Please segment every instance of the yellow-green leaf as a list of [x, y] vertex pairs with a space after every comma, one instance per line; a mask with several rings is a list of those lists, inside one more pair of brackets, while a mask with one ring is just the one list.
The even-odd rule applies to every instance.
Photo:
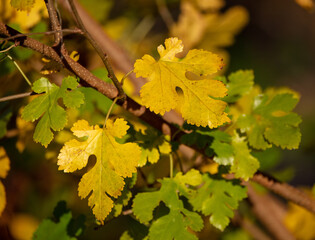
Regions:
[[35, 1], [36, 0], [11, 0], [11, 6], [19, 10], [24, 11], [30, 11], [34, 5]]
[[71, 130], [77, 138], [87, 137], [86, 141], [79, 141], [75, 139], [71, 140], [65, 144], [58, 157], [59, 170], [64, 170], [64, 172], [72, 172], [81, 169], [86, 166], [89, 156], [95, 155], [97, 159], [95, 164], [82, 178], [79, 184], [78, 193], [81, 198], [89, 197], [88, 205], [93, 209], [94, 216], [102, 223], [113, 207], [113, 201], [111, 197], [117, 198], [121, 193], [125, 184], [124, 178], [132, 176], [132, 173], [136, 172], [136, 167], [140, 158], [141, 151], [137, 144], [133, 143], [120, 144], [114, 138], [122, 138], [126, 133], [129, 127], [126, 121], [119, 118], [114, 122], [108, 119], [105, 130], [97, 126], [89, 126], [88, 122], [84, 120], [80, 120], [75, 123]]
[[[184, 59], [178, 59], [175, 55], [183, 51], [183, 46], [182, 41], [176, 38], [170, 38], [165, 40], [165, 48], [162, 44], [157, 48], [161, 58], [157, 61], [149, 55], [145, 55], [136, 61], [134, 70], [137, 77], [147, 77], [150, 81], [143, 86], [140, 92], [142, 103], [156, 113], [164, 114], [165, 112], [180, 106], [180, 110], [183, 117], [188, 123], [200, 126], [207, 126], [214, 128], [230, 121], [225, 112], [226, 103], [217, 99], [225, 96], [227, 91], [225, 85], [220, 81], [208, 79], [191, 80], [187, 75], [189, 73], [197, 78], [203, 78], [215, 73], [222, 68], [223, 64], [222, 59], [217, 55], [207, 51], [201, 50], [190, 50]], [[184, 95], [181, 97], [180, 89]]]

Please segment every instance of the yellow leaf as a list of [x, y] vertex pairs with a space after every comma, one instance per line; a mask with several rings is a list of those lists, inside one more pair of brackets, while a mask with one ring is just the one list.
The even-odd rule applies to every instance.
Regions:
[[204, 10], [218, 10], [222, 8], [225, 4], [224, 0], [196, 0], [197, 3], [200, 8]]
[[295, 0], [296, 3], [299, 4], [299, 5], [307, 10], [313, 10], [314, 8], [314, 0]]
[[89, 156], [95, 155], [97, 159], [95, 164], [82, 178], [79, 184], [78, 191], [80, 197], [85, 198], [91, 193], [88, 203], [97, 219], [102, 223], [113, 207], [113, 202], [110, 196], [116, 198], [120, 195], [125, 183], [124, 182], [124, 177], [131, 177], [132, 173], [136, 172], [136, 167], [140, 158], [141, 151], [139, 146], [134, 143], [130, 143], [120, 144], [116, 142], [115, 138], [120, 138], [125, 135], [129, 127], [124, 119], [116, 119], [116, 121], [108, 120], [107, 121], [105, 130], [97, 126], [89, 126], [88, 122], [84, 120], [80, 120], [75, 123], [71, 130], [76, 137], [81, 138], [87, 138], [87, 140], [79, 141], [75, 139], [68, 141], [62, 149], [58, 157], [59, 170], [64, 170], [64, 172], [72, 172], [81, 169], [86, 166]]
[[14, 239], [19, 240], [28, 240], [33, 239], [33, 235], [37, 228], [39, 224], [39, 221], [35, 218], [28, 214], [21, 213], [13, 215], [9, 224], [10, 233], [11, 233]]
[[284, 220], [284, 222], [287, 227], [294, 235], [297, 239], [302, 240], [310, 240], [315, 239], [315, 215], [308, 211], [304, 208], [292, 203], [290, 203], [288, 212]]
[[23, 31], [24, 32], [25, 32], [36, 24], [40, 21], [43, 20], [43, 17], [47, 18], [48, 17], [48, 13], [45, 4], [45, 2], [41, 0], [36, 0], [34, 7], [27, 11], [19, 11], [15, 8], [11, 6], [10, 1], [12, 0], [3, 0], [5, 1], [1, 1], [0, 8], [1, 16], [3, 21], [7, 23], [14, 23], [19, 24], [19, 25]]
[[0, 216], [1, 216], [6, 204], [6, 196], [5, 189], [1, 181], [0, 182]]
[[5, 149], [1, 146], [0, 149], [0, 178], [4, 178], [6, 177], [8, 172], [10, 169], [10, 161], [6, 153]]
[[183, 94], [183, 100], [180, 111], [183, 117], [188, 123], [206, 127], [215, 128], [231, 120], [227, 116], [224, 111], [226, 107], [226, 103], [220, 100], [213, 99], [223, 97], [226, 95], [227, 90], [224, 84], [220, 81], [207, 79], [193, 80], [186, 77], [187, 71], [199, 78], [205, 76], [213, 74], [223, 67], [222, 59], [213, 53], [202, 50], [190, 50], [184, 59], [180, 59], [174, 56], [183, 51], [183, 43], [177, 38], [170, 38], [165, 40], [166, 49], [162, 44], [157, 48], [161, 58], [157, 61], [149, 55], [144, 55], [142, 59], [138, 59], [135, 64], [135, 72], [137, 77], [147, 77], [150, 81], [143, 86], [140, 92], [142, 103], [152, 111], [162, 114], [175, 108], [179, 104], [180, 94], [176, 91], [180, 89]]
[[21, 118], [22, 108], [19, 110], [19, 114], [16, 120], [16, 124], [18, 129], [18, 139], [16, 143], [16, 146], [18, 150], [20, 153], [23, 152], [27, 144], [34, 141], [33, 140], [32, 138], [34, 127], [34, 123], [25, 121]]
[[[0, 178], [4, 178], [6, 177], [8, 172], [10, 169], [10, 161], [8, 157], [7, 156], [5, 149], [1, 146], [0, 149]], [[5, 189], [1, 181], [0, 182], [0, 217], [6, 205], [6, 198]]]
[[205, 18], [200, 11], [198, 11], [189, 1], [185, 1], [181, 3], [181, 13], [178, 22], [172, 26], [170, 31], [172, 36], [176, 36], [182, 39], [186, 49], [190, 49], [195, 46], [200, 42], [206, 31], [207, 23]]

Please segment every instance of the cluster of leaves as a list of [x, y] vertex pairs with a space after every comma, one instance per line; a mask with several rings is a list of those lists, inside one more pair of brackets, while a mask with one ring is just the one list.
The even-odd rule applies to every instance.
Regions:
[[[165, 39], [165, 46], [161, 45], [157, 48], [160, 58], [156, 60], [147, 54], [135, 62], [134, 69], [137, 77], [147, 78], [148, 82], [142, 87], [140, 93], [141, 103], [155, 113], [163, 115], [173, 109], [179, 111], [186, 123], [182, 128], [188, 133], [179, 140], [184, 144], [197, 147], [216, 163], [227, 168], [227, 173], [233, 173], [235, 178], [248, 181], [259, 168], [259, 160], [252, 154], [252, 150], [265, 150], [274, 146], [286, 149], [297, 149], [301, 138], [299, 127], [301, 119], [293, 110], [299, 99], [298, 93], [287, 89], [270, 89], [263, 92], [255, 85], [253, 72], [249, 70], [240, 70], [226, 77], [213, 75], [223, 68], [222, 58], [212, 52], [194, 49], [189, 51], [183, 59], [177, 56], [183, 53], [183, 42], [175, 37]], [[66, 142], [59, 152], [57, 166], [67, 174], [85, 168], [91, 158], [96, 157], [96, 162], [81, 178], [78, 188], [78, 195], [82, 198], [88, 198], [88, 204], [101, 225], [107, 218], [119, 216], [125, 206], [129, 206], [133, 196], [130, 190], [136, 183], [136, 168], [156, 163], [162, 154], [172, 154], [170, 139], [148, 128], [143, 131], [128, 131], [129, 127], [124, 118], [108, 119], [107, 115], [104, 125], [96, 124], [92, 127], [87, 120], [79, 120], [74, 123], [71, 129], [75, 138]], [[208, 217], [210, 224], [222, 231], [227, 227], [240, 203], [246, 196], [246, 188], [237, 181], [227, 181], [222, 173], [214, 175], [207, 173], [201, 174], [197, 169], [192, 169], [186, 173], [179, 172], [175, 175], [158, 180], [158, 186], [135, 195], [133, 199], [132, 212], [146, 230], [148, 239], [198, 239], [194, 233], [202, 230], [204, 226], [201, 214]], [[52, 83], [46, 78], [41, 78], [32, 85], [33, 92], [39, 95], [26, 106], [21, 115], [23, 120], [31, 122], [38, 120], [34, 133], [33, 139], [46, 147], [51, 143], [54, 137], [53, 131], [60, 131], [65, 128], [68, 120], [66, 108], [80, 109], [81, 113], [90, 106], [81, 106], [86, 102], [90, 103], [94, 101], [102, 109], [103, 99], [87, 88], [78, 89], [78, 80], [70, 76], [64, 78], [60, 87]], [[202, 35], [211, 34], [209, 25], [242, 16], [241, 21], [217, 39], [224, 47], [230, 44], [234, 35], [246, 21], [247, 15], [239, 9], [221, 16], [217, 12], [206, 16], [195, 7], [208, 8], [199, 1], [184, 1], [182, 7], [183, 13], [177, 25], [173, 26], [172, 31], [180, 35], [188, 22], [194, 18], [203, 20], [200, 28], [195, 31], [199, 34], [189, 36], [198, 38], [184, 40], [192, 46], [197, 45]], [[83, 232], [83, 220], [74, 221], [70, 213], [62, 202], [54, 213], [54, 220], [44, 220], [34, 235], [34, 239], [75, 239]], [[3, 148], [0, 149], [0, 169], [0, 177], [5, 179], [9, 166], [9, 161]], [[11, 3], [15, 8], [28, 11], [35, 2], [16, 0]], [[0, 215], [5, 205], [5, 190], [0, 181]], [[0, 134], [5, 135], [5, 126], [11, 114], [6, 114], [0, 121]], [[132, 233], [126, 231], [121, 239], [131, 238]], [[215, 12], [223, 7], [218, 2]], [[221, 47], [218, 43], [213, 46]]]
[[[230, 181], [212, 179], [208, 174], [201, 175], [197, 170], [192, 169], [185, 174], [179, 173], [173, 178], [165, 178], [159, 181], [161, 183], [161, 187], [159, 191], [141, 193], [137, 194], [133, 202], [133, 211], [136, 217], [143, 223], [147, 223], [152, 220], [148, 235], [150, 239], [175, 239], [198, 239], [187, 230], [189, 228], [194, 231], [200, 231], [203, 227], [203, 221], [200, 215], [194, 211], [200, 212], [206, 216], [210, 216], [210, 223], [222, 231], [229, 223], [229, 218], [233, 217], [233, 210], [237, 209], [239, 201], [246, 197], [246, 188], [237, 185], [233, 185]], [[153, 215], [154, 209], [159, 205], [162, 201], [169, 210], [167, 214], [156, 219]], [[196, 190], [201, 184], [202, 186]]]

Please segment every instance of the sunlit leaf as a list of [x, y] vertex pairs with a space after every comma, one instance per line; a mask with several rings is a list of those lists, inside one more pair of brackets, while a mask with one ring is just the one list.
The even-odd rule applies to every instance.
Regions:
[[225, 97], [227, 89], [221, 81], [207, 79], [197, 80], [191, 80], [186, 77], [187, 72], [200, 76], [206, 76], [215, 73], [222, 68], [222, 60], [215, 54], [202, 50], [190, 50], [184, 59], [179, 59], [174, 56], [178, 53], [182, 52], [183, 48], [181, 41], [176, 38], [170, 38], [165, 40], [165, 46], [161, 45], [157, 48], [161, 58], [157, 61], [149, 55], [145, 55], [141, 60], [137, 60], [135, 64], [135, 72], [138, 77], [147, 77], [150, 81], [143, 86], [140, 92], [142, 103], [156, 113], [164, 114], [165, 112], [175, 108], [179, 103], [181, 96], [177, 93], [176, 88], [181, 88], [183, 95], [181, 105], [181, 113], [184, 119], [189, 123], [199, 126], [207, 126], [214, 128], [230, 121], [227, 115], [224, 111], [226, 107], [226, 103], [215, 98]]
[[102, 223], [113, 207], [113, 201], [109, 196], [116, 198], [121, 195], [125, 183], [123, 178], [130, 177], [136, 170], [141, 152], [137, 144], [131, 143], [119, 144], [114, 138], [122, 138], [126, 133], [129, 127], [124, 119], [116, 119], [115, 122], [109, 119], [106, 124], [106, 128], [103, 129], [98, 126], [91, 126], [84, 120], [80, 120], [74, 124], [71, 130], [77, 138], [88, 137], [86, 141], [79, 141], [75, 139], [68, 141], [61, 150], [58, 159], [59, 170], [64, 170], [64, 172], [72, 172], [81, 169], [86, 166], [90, 155], [95, 155], [97, 159], [96, 163], [82, 178], [79, 184], [78, 192], [81, 198], [85, 198], [89, 195], [89, 205], [93, 210], [95, 217]]

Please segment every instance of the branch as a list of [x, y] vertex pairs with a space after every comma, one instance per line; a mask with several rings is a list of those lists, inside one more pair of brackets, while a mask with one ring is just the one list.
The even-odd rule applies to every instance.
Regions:
[[236, 211], [234, 218], [233, 217], [232, 222], [238, 225], [251, 235], [255, 240], [271, 240], [271, 238], [267, 235], [257, 226], [247, 219], [241, 216], [239, 212]]
[[30, 96], [34, 94], [33, 92], [29, 92], [25, 93], [17, 94], [13, 95], [0, 98], [0, 102], [3, 102], [13, 100], [22, 98]]
[[108, 55], [105, 53], [87, 30], [84, 25], [79, 15], [73, 0], [68, 0], [68, 2], [74, 15], [77, 22], [77, 23], [84, 33], [84, 35], [88, 40], [90, 43], [94, 48], [102, 60], [108, 72], [108, 76], [112, 81], [116, 87], [118, 91], [118, 95], [120, 99], [121, 99], [123, 103], [126, 97], [126, 96], [122, 88], [122, 86], [118, 80], [110, 64], [108, 59]]
[[[9, 38], [14, 37], [10, 41], [14, 42], [16, 46], [20, 46], [28, 48], [40, 53], [45, 56], [59, 63], [67, 69], [81, 78], [80, 82], [83, 86], [92, 87], [110, 99], [114, 99], [118, 93], [116, 88], [112, 85], [101, 80], [92, 74], [92, 73], [70, 57], [64, 46], [61, 50], [64, 59], [61, 58], [54, 49], [32, 38], [26, 36], [22, 36], [21, 33], [0, 22], [0, 37], [5, 38]], [[127, 96], [124, 103], [119, 103], [122, 107], [164, 134], [174, 136], [171, 139], [178, 142], [185, 133], [159, 116], [150, 111]], [[262, 180], [266, 178], [260, 173], [256, 173], [253, 180], [289, 200], [308, 209], [314, 213], [314, 200], [309, 199], [309, 197], [301, 195], [301, 192], [288, 184], [275, 184], [277, 183], [270, 184], [269, 180]], [[195, 145], [191, 147], [202, 153], [202, 150], [197, 148]], [[288, 194], [288, 188], [294, 189]], [[297, 192], [299, 196], [294, 196]], [[15, 38], [16, 34], [20, 36]], [[255, 177], [260, 174], [260, 177]]]
[[49, 31], [43, 32], [25, 33], [21, 33], [11, 37], [3, 38], [4, 39], [0, 40], [0, 43], [4, 41], [12, 40], [17, 38], [29, 36], [36, 35], [49, 35], [57, 33], [55, 32], [70, 33], [83, 34], [82, 30], [78, 29], [61, 29], [63, 30]]
[[54, 4], [52, 0], [44, 0], [46, 5], [47, 10], [49, 15], [51, 26], [53, 31], [57, 31], [54, 34], [55, 38], [55, 42], [53, 46], [54, 47], [60, 47], [60, 46], [62, 43], [63, 37], [62, 32], [60, 32], [62, 28], [58, 18], [57, 12], [55, 9]]
[[[70, 57], [64, 45], [61, 49], [61, 53], [64, 58], [63, 60], [53, 48], [46, 45], [32, 38], [26, 36], [22, 36], [24, 37], [19, 37], [12, 40], [16, 45], [28, 48], [40, 53], [45, 56], [59, 63], [67, 69], [76, 75], [81, 78], [80, 82], [83, 86], [92, 87], [107, 97], [113, 99], [117, 97], [118, 92], [116, 88], [111, 84], [105, 82], [93, 75], [92, 73]], [[171, 135], [179, 131], [174, 140], [174, 141], [179, 140], [179, 137], [185, 134], [159, 116], [150, 111], [127, 96], [124, 103], [119, 103], [122, 107], [160, 131], [164, 134]], [[0, 37], [5, 38], [11, 37], [21, 33], [4, 24], [0, 21]]]
[[295, 240], [295, 239], [285, 226], [284, 226], [282, 221], [274, 214], [274, 209], [270, 207], [267, 203], [271, 200], [265, 196], [258, 195], [254, 190], [251, 185], [247, 184], [246, 183], [247, 186], [249, 199], [253, 206], [252, 207], [253, 211], [258, 218], [275, 238], [275, 239], [280, 240]]
[[251, 180], [263, 186], [277, 194], [305, 208], [315, 214], [315, 200], [302, 191], [286, 183], [282, 183], [272, 178], [267, 176], [260, 172], [257, 172], [253, 177]]

